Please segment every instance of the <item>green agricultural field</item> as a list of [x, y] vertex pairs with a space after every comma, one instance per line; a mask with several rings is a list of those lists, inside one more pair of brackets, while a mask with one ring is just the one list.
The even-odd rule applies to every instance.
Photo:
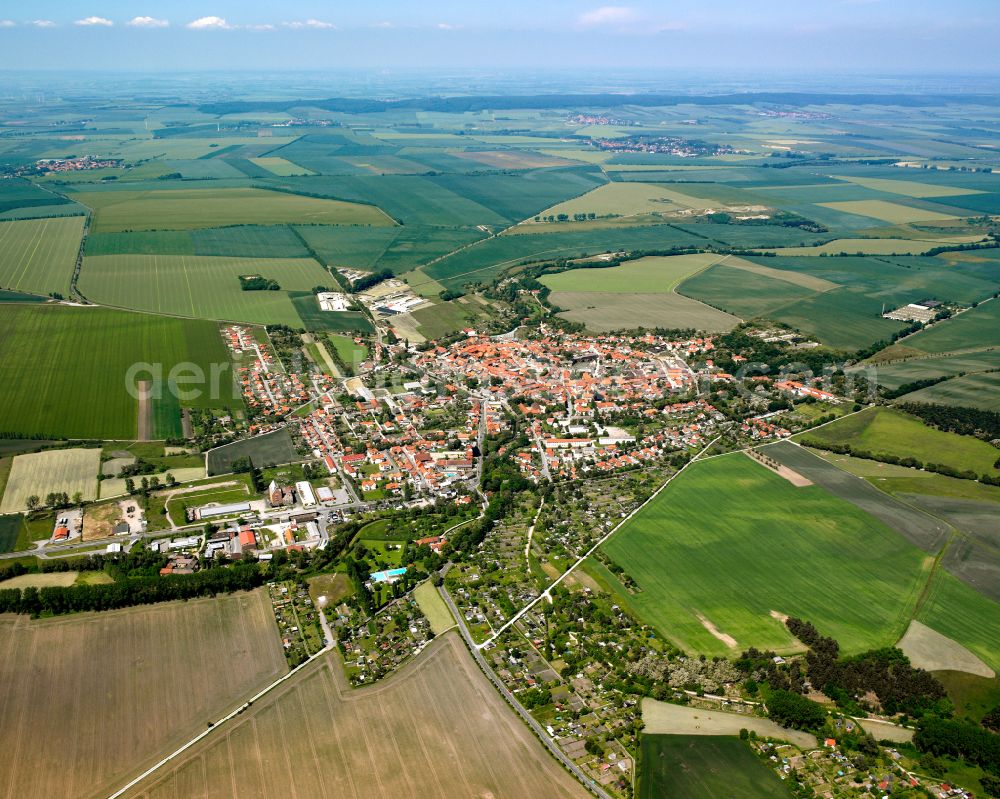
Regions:
[[814, 296], [816, 290], [793, 284], [784, 280], [777, 280], [766, 274], [749, 272], [727, 263], [717, 264], [692, 276], [680, 285], [679, 290], [684, 295], [719, 308], [723, 308], [746, 319], [769, 316], [788, 305]]
[[919, 419], [891, 408], [876, 407], [837, 421], [818, 429], [800, 434], [795, 438], [801, 443], [839, 444], [878, 455], [890, 455], [902, 458], [912, 457], [923, 463], [936, 463], [949, 466], [961, 472], [970, 470], [980, 474], [998, 475], [1000, 471], [993, 466], [998, 457], [996, 448], [978, 439], [937, 430], [926, 425]]
[[728, 257], [709, 253], [662, 257], [648, 257], [626, 262], [620, 265], [602, 268], [579, 268], [543, 276], [540, 281], [554, 292], [632, 293], [672, 293], [684, 280]]
[[822, 343], [834, 348], [851, 351], [867, 347], [876, 342], [886, 340], [904, 327], [903, 323], [882, 318], [880, 313], [871, 311], [874, 300], [847, 288], [843, 288], [815, 295], [800, 302], [785, 306], [774, 313], [775, 319], [812, 335]]
[[679, 289], [682, 293], [745, 318], [760, 316], [783, 322], [817, 338], [823, 343], [849, 351], [868, 346], [904, 328], [904, 324], [882, 318], [883, 308], [894, 308], [929, 296], [966, 304], [980, 299], [996, 290], [997, 280], [986, 268], [973, 273], [958, 270], [943, 258], [877, 257], [751, 257], [731, 260], [716, 265], [684, 282]]
[[938, 569], [929, 589], [916, 614], [916, 618], [940, 633], [958, 642], [973, 652], [996, 671], [1000, 671], [1000, 604], [987, 598], [942, 569]]
[[[813, 451], [788, 441], [782, 441], [760, 448], [767, 454], [828, 492], [881, 521], [915, 546], [929, 554], [937, 554], [947, 541], [952, 531], [947, 523], [883, 491], [881, 484], [857, 478], [868, 476], [853, 469], [827, 458], [820, 457], [821, 450]], [[934, 476], [933, 473], [919, 472], [881, 463], [885, 468], [898, 469], [912, 474]], [[982, 484], [955, 479], [951, 482], [988, 489]], [[855, 463], [871, 463], [874, 468], [876, 462], [853, 459]]]
[[0, 288], [46, 295], [54, 292], [69, 297], [71, 279], [73, 274], [82, 236], [84, 217], [62, 217], [0, 223]]
[[558, 292], [549, 295], [549, 302], [561, 309], [560, 317], [584, 324], [590, 331], [603, 332], [641, 327], [656, 328], [692, 329], [709, 332], [728, 332], [741, 321], [736, 317], [690, 298], [673, 293], [645, 293], [629, 294], [617, 292], [602, 293], [592, 292]]
[[441, 259], [425, 268], [426, 276], [449, 288], [460, 288], [468, 283], [490, 281], [506, 270], [524, 262], [584, 257], [627, 249], [635, 249], [703, 246], [710, 225], [657, 225], [637, 228], [614, 228], [586, 231], [558, 232], [495, 237], [473, 245]]
[[432, 340], [454, 332], [468, 325], [469, 317], [464, 306], [456, 302], [439, 302], [434, 305], [421, 308], [411, 313], [412, 317], [418, 324], [418, 332], [427, 339]]
[[[1000, 368], [1000, 349], [959, 355], [922, 358], [916, 358], [895, 363], [881, 364], [874, 365], [874, 376], [878, 383], [890, 389], [895, 389], [903, 385], [922, 379], [949, 376], [956, 376], [960, 373], [980, 372]], [[863, 364], [858, 371], [873, 368]]]
[[[509, 220], [477, 202], [459, 195], [445, 187], [434, 183], [424, 176], [394, 175], [377, 176], [369, 175], [326, 176], [277, 178], [265, 182], [276, 187], [318, 196], [353, 202], [372, 202], [396, 220], [405, 225], [473, 226], [481, 224], [503, 227], [515, 220]], [[314, 163], [306, 160], [305, 165], [312, 167]], [[301, 164], [302, 159], [294, 158]]]
[[693, 797], [724, 797], [728, 799], [789, 799], [792, 795], [785, 783], [763, 762], [755, 755], [747, 743], [731, 736], [647, 735], [641, 738], [641, 767], [637, 796], [641, 799], [689, 799]]
[[995, 372], [953, 378], [949, 380], [904, 396], [900, 401], [909, 402], [917, 402], [979, 408], [985, 410], [1000, 412], [1000, 373]]
[[10, 514], [6, 515], [0, 515], [0, 553], [6, 553], [14, 551], [17, 547], [17, 543], [23, 527], [23, 517], [19, 514]]
[[977, 349], [1000, 345], [1000, 300], [991, 300], [981, 304], [977, 307], [931, 327], [905, 339], [905, 346], [929, 353], [943, 353], [969, 349]]
[[289, 292], [289, 294], [297, 314], [301, 320], [301, 325], [311, 332], [372, 332], [374, 328], [368, 317], [359, 311], [347, 311], [341, 312], [323, 311], [320, 307], [315, 295], [310, 291]]
[[414, 596], [428, 621], [434, 634], [439, 635], [455, 626], [455, 621], [453, 616], [431, 580], [424, 580], [414, 591]]
[[256, 466], [261, 467], [295, 462], [301, 459], [292, 442], [289, 432], [285, 428], [264, 435], [239, 441], [211, 450], [207, 455], [208, 476], [230, 473], [234, 460], [244, 457], [250, 457]]
[[86, 251], [87, 256], [128, 254], [221, 256], [263, 258], [309, 258], [310, 253], [292, 229], [286, 225], [239, 225], [223, 228], [204, 228], [191, 230], [147, 231], [124, 233], [96, 233], [88, 236]]
[[848, 653], [892, 643], [904, 632], [926, 578], [932, 560], [880, 521], [817, 486], [797, 487], [738, 452], [693, 464], [605, 544], [604, 551], [635, 580], [639, 590], [625, 593], [626, 600], [646, 620], [688, 652], [730, 656], [749, 646], [788, 651], [798, 648], [776, 613], [809, 619], [823, 632], [836, 638]]
[[136, 230], [189, 229], [245, 224], [267, 224], [302, 223], [387, 226], [394, 223], [374, 205], [315, 198], [251, 188], [205, 188], [201, 189], [176, 189], [156, 191], [110, 191], [73, 194], [73, 199], [95, 210], [94, 232], [118, 232]]
[[[328, 272], [311, 259], [254, 259], [190, 256], [117, 255], [87, 257], [79, 279], [79, 290], [92, 301], [118, 307], [190, 317], [263, 324], [283, 324], [297, 328], [303, 325], [289, 292], [310, 292], [314, 286], [329, 284], [332, 280]], [[257, 275], [276, 280], [281, 287], [281, 291], [242, 291], [239, 279], [240, 275]]]
[[[203, 395], [182, 403], [193, 406], [241, 408], [242, 403], [230, 377], [230, 359], [215, 324], [102, 309], [36, 305], [6, 307], [0, 317], [0, 433], [74, 438], [135, 439], [137, 432], [137, 400], [130, 394], [125, 380], [133, 364], [162, 364], [162, 375], [165, 380], [174, 366], [184, 363], [194, 364], [209, 377], [214, 363], [222, 370], [217, 391], [212, 391], [207, 383]], [[177, 409], [179, 404], [164, 386], [161, 400], [153, 400], [154, 416], [159, 406]], [[179, 420], [174, 412], [174, 427], [179, 435]]]
[[989, 486], [975, 481], [953, 478], [940, 474], [838, 454], [821, 450], [806, 450], [841, 469], [866, 480], [881, 491], [894, 495], [913, 495], [962, 499], [986, 503], [1000, 503], [1000, 487]]
[[67, 205], [68, 201], [64, 197], [36, 186], [22, 178], [0, 180], [0, 213], [14, 212], [18, 210], [35, 209], [40, 213], [65, 210], [53, 207]]
[[406, 225], [389, 228], [334, 226], [300, 226], [297, 231], [313, 249], [322, 262], [334, 267], [349, 267], [365, 270], [391, 269], [396, 274], [404, 273], [483, 238], [485, 234], [479, 229], [428, 226], [424, 225]]

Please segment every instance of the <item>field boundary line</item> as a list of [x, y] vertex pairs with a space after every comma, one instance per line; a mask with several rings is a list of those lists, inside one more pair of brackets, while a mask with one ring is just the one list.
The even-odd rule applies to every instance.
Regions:
[[540, 601], [550, 596], [550, 592], [576, 569], [580, 566], [609, 539], [659, 495], [669, 484], [695, 462], [723, 436], [721, 434], [714, 438], [676, 472], [665, 480], [648, 499], [634, 509], [591, 547], [588, 551], [581, 556], [561, 575], [557, 578], [537, 597], [529, 603], [494, 632], [492, 636], [480, 644], [475, 644], [476, 649], [480, 650], [490, 645], [505, 631], [515, 623]]
[[334, 646], [331, 642], [298, 666], [265, 687], [241, 705], [215, 722], [196, 736], [146, 770], [114, 793], [109, 795], [108, 799], [118, 799], [133, 788], [212, 733], [227, 722], [238, 716], [251, 707], [254, 702], [258, 700], [289, 679], [318, 658], [333, 650]]

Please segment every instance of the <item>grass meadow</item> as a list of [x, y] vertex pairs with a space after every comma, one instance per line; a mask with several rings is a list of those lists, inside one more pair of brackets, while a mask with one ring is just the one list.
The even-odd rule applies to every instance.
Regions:
[[[787, 651], [799, 648], [774, 612], [810, 619], [823, 633], [837, 638], [847, 652], [892, 644], [904, 631], [925, 580], [930, 559], [879, 520], [816, 486], [798, 488], [740, 453], [693, 464], [604, 546], [604, 551], [634, 579], [640, 590], [626, 595], [627, 601], [650, 623], [688, 652], [730, 656], [749, 646]], [[737, 641], [733, 648], [706, 629], [710, 625]]]
[[[165, 378], [175, 364], [191, 362], [209, 372], [212, 364], [229, 364], [229, 357], [215, 323], [129, 313], [107, 309], [42, 306], [9, 306], [0, 315], [0, 406], [5, 410], [0, 417], [0, 433], [65, 438], [135, 439], [137, 431], [137, 403], [127, 390], [126, 379], [129, 368], [136, 363], [163, 364]], [[221, 396], [216, 400], [206, 397], [190, 402], [237, 408], [242, 404], [229, 380], [220, 380]]]
[[0, 222], [0, 288], [45, 295], [53, 292], [68, 296], [82, 236], [84, 221], [83, 216]]

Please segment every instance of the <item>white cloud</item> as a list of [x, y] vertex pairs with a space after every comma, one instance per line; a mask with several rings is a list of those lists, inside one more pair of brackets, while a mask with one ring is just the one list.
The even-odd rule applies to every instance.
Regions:
[[275, 30], [275, 26], [268, 23], [262, 24], [255, 24], [243, 26], [245, 29], [255, 31], [271, 31]]
[[332, 23], [315, 19], [309, 19], [304, 21], [295, 21], [281, 23], [286, 27], [293, 29], [308, 29], [323, 30], [334, 29], [337, 27]]
[[77, 20], [74, 24], [78, 26], [88, 27], [93, 26], [97, 26], [110, 27], [114, 25], [113, 21], [106, 18], [95, 16], [92, 16]]
[[603, 6], [581, 14], [579, 24], [589, 27], [613, 25], [620, 25], [634, 21], [638, 16], [633, 8], [625, 6]]
[[448, 23], [439, 23], [436, 27], [441, 30], [457, 30], [462, 26], [455, 25]]
[[126, 23], [129, 26], [135, 27], [156, 28], [164, 28], [169, 26], [169, 21], [164, 19], [159, 19], [148, 16], [137, 16]]
[[45, 19], [39, 19], [31, 22], [31, 24], [37, 27], [44, 28], [49, 28], [57, 26], [54, 21]]
[[189, 22], [185, 27], [196, 30], [221, 29], [230, 29], [230, 26], [225, 19], [217, 16], [207, 16]]
[[11, 20], [4, 19], [0, 21], [0, 28], [8, 28], [15, 27], [16, 23]]

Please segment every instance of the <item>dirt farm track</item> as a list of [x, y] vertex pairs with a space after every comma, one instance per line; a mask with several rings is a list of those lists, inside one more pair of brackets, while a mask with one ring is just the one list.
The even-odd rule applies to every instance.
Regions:
[[155, 799], [170, 797], [282, 797], [346, 799], [394, 799], [402, 797], [557, 799], [590, 796], [551, 757], [511, 711], [478, 670], [453, 631], [437, 638], [414, 662], [376, 686], [354, 690], [348, 687], [336, 652], [314, 663], [254, 704], [252, 708], [149, 778], [128, 796]]

